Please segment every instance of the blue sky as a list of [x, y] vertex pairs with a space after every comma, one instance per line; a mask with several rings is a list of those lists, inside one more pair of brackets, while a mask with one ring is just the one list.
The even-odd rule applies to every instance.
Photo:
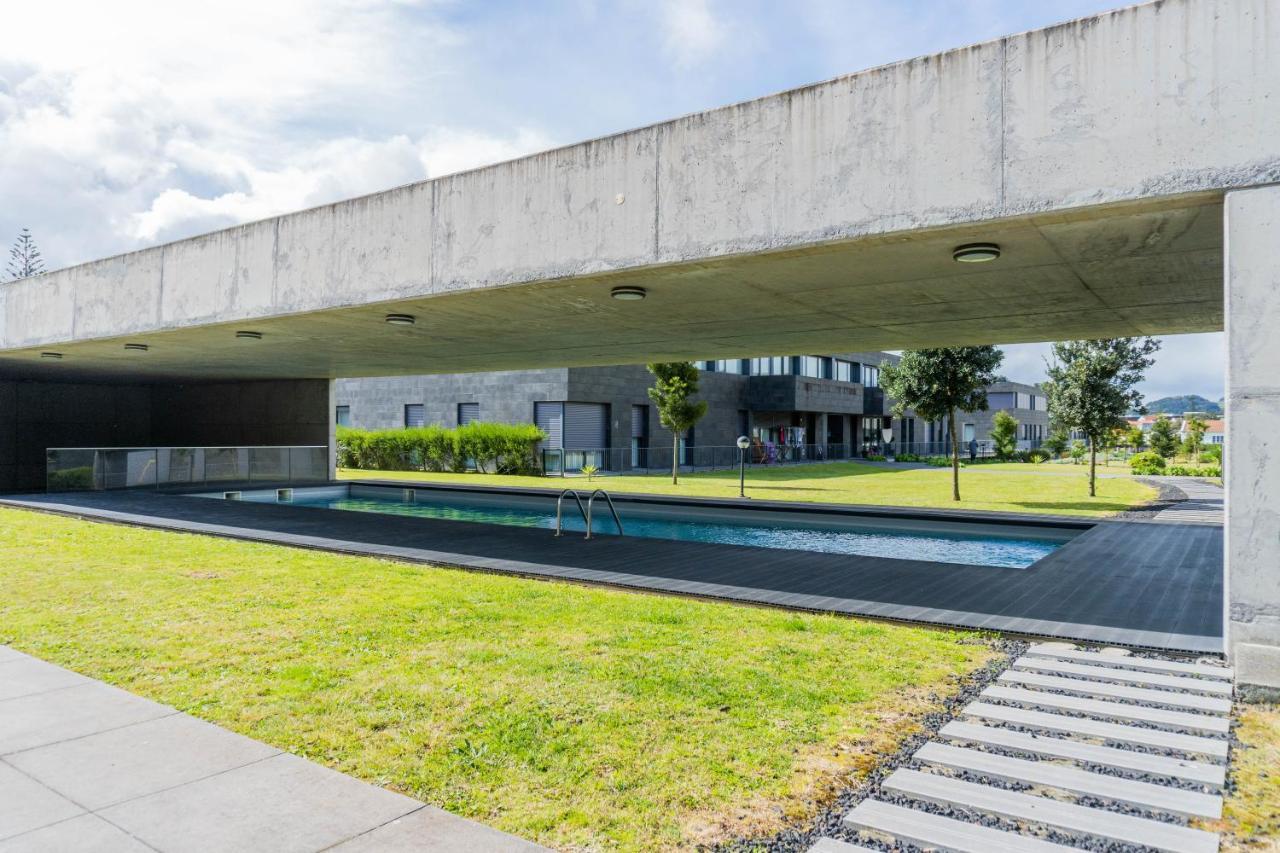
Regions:
[[[910, 2], [702, 0], [545, 0], [541, 2], [445, 2], [441, 0], [168, 0], [46, 0], [6, 10], [0, 55], [0, 239], [29, 225], [52, 266], [61, 266], [597, 136], [883, 64], [1113, 8], [1107, 0], [914, 0]], [[1170, 338], [1147, 386], [1149, 395], [1197, 391], [1216, 400], [1221, 394], [1221, 335]], [[1043, 347], [1009, 349], [1010, 378], [1039, 379]]]

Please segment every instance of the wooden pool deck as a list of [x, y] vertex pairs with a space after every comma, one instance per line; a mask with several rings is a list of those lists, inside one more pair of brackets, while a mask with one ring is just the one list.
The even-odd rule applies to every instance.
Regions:
[[[1102, 520], [1027, 570], [616, 536], [555, 538], [549, 530], [280, 505], [200, 499], [171, 494], [131, 491], [4, 497], [0, 504], [68, 514], [98, 520], [533, 577], [603, 584], [640, 590], [931, 624], [1197, 653], [1222, 652], [1223, 533], [1221, 525]], [[913, 513], [940, 518], [955, 517], [933, 511]], [[877, 507], [867, 514], [890, 514], [892, 510]]]

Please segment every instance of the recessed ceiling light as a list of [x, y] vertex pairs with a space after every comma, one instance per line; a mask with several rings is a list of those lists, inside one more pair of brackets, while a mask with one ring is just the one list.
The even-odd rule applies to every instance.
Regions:
[[384, 319], [386, 323], [396, 325], [414, 325], [416, 321], [416, 317], [412, 314], [398, 313], [388, 313]]
[[145, 352], [149, 350], [149, 345], [138, 343], [124, 343], [124, 349], [128, 351]]
[[610, 294], [613, 299], [625, 301], [637, 301], [645, 299], [646, 295], [646, 289], [636, 286], [620, 286], [612, 289]]
[[43, 359], [61, 360], [63, 357], [62, 353], [48, 351], [46, 352], [41, 352], [40, 357]]
[[971, 263], [989, 262], [1000, 257], [1001, 251], [999, 245], [992, 243], [973, 243], [957, 246], [953, 251], [953, 259], [958, 262]]
[[263, 336], [262, 332], [245, 330], [240, 330], [235, 333], [236, 338], [241, 339], [260, 340]]

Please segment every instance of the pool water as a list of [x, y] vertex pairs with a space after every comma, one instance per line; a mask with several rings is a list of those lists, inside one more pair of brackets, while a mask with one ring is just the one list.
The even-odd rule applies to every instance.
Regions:
[[[624, 504], [619, 510], [626, 536], [817, 552], [1025, 569], [1065, 543], [1063, 537], [1039, 538], [937, 531], [854, 529], [844, 526], [754, 520], [730, 521], [720, 517], [704, 520], [634, 508]], [[471, 502], [452, 496], [437, 502], [420, 490], [414, 502], [390, 498], [319, 493], [307, 494], [300, 489], [291, 501], [293, 505], [555, 530], [555, 514], [553, 502], [529, 506], [527, 501], [502, 504], [491, 500]], [[618, 533], [607, 506], [597, 502], [593, 512], [593, 535], [609, 536]], [[564, 507], [564, 530], [582, 534], [586, 525], [575, 504], [566, 499]], [[245, 501], [277, 502], [275, 492], [244, 492]]]

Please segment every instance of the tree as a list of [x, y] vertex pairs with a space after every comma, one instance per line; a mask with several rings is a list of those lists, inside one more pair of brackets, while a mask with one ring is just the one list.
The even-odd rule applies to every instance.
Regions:
[[1146, 440], [1145, 434], [1139, 426], [1132, 426], [1125, 432], [1125, 444], [1132, 448], [1136, 452], [1140, 452], [1144, 447]]
[[1005, 460], [1011, 458], [1016, 451], [1017, 441], [1017, 429], [1020, 422], [1006, 411], [1002, 410], [995, 413], [991, 435], [996, 454], [1000, 459]]
[[956, 419], [956, 410], [970, 412], [987, 410], [986, 387], [994, 383], [996, 369], [1003, 359], [1003, 353], [994, 346], [982, 346], [911, 350], [904, 352], [898, 365], [883, 365], [881, 369], [881, 384], [886, 394], [894, 399], [894, 415], [901, 418], [907, 409], [913, 409], [917, 415], [927, 421], [947, 420], [951, 439], [953, 486], [953, 500], [959, 501], [959, 436]]
[[655, 377], [655, 386], [647, 390], [658, 411], [660, 423], [672, 432], [673, 439], [672, 484], [678, 484], [679, 451], [679, 439], [707, 413], [708, 404], [704, 401], [694, 401], [689, 398], [698, 392], [699, 371], [692, 362], [648, 363], [647, 368]]
[[12, 280], [17, 280], [41, 274], [44, 270], [44, 263], [40, 253], [28, 229], [23, 227], [10, 250], [10, 260], [7, 265], [7, 270]]
[[1057, 342], [1052, 346], [1053, 360], [1048, 366], [1049, 381], [1046, 386], [1049, 409], [1056, 421], [1068, 428], [1082, 432], [1090, 444], [1089, 496], [1096, 496], [1096, 461], [1098, 449], [1131, 409], [1141, 409], [1141, 395], [1136, 389], [1160, 344], [1154, 338], [1120, 338], [1082, 341]]
[[1148, 442], [1152, 450], [1162, 457], [1167, 459], [1173, 457], [1176, 453], [1178, 441], [1171, 418], [1161, 416], [1152, 425]]
[[1044, 448], [1046, 449], [1056, 457], [1061, 458], [1070, 444], [1070, 437], [1068, 431], [1064, 428], [1057, 424], [1051, 423], [1049, 433], [1043, 444]]
[[1196, 416], [1191, 416], [1185, 422], [1187, 433], [1185, 450], [1195, 464], [1199, 464], [1200, 451], [1208, 425], [1204, 420]]

